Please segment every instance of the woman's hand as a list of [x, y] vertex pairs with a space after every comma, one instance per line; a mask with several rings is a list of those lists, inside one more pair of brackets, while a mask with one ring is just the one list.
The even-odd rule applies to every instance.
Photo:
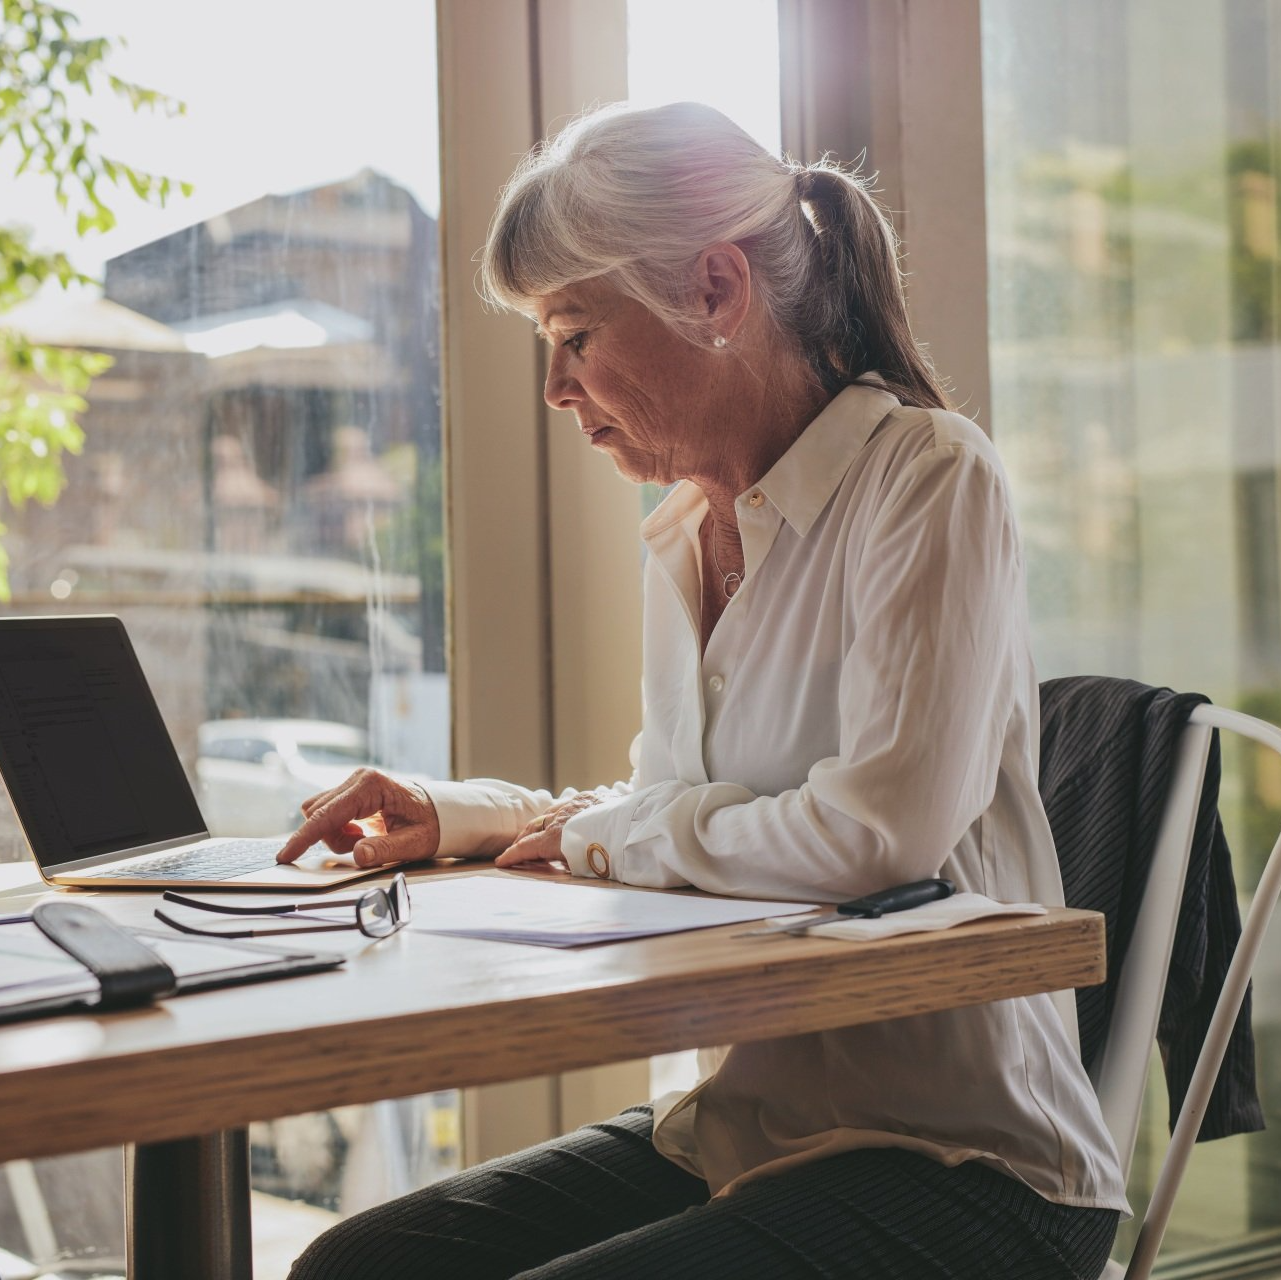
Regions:
[[497, 857], [494, 864], [500, 867], [511, 867], [525, 864], [562, 862], [561, 841], [563, 828], [571, 817], [600, 802], [600, 797], [590, 792], [580, 792], [567, 800], [552, 807], [529, 823], [510, 847]]
[[276, 861], [290, 864], [315, 843], [322, 840], [334, 853], [351, 853], [360, 867], [434, 858], [439, 848], [440, 830], [436, 809], [424, 788], [403, 784], [372, 768], [362, 768], [330, 790], [308, 798], [301, 807], [306, 819], [278, 853]]

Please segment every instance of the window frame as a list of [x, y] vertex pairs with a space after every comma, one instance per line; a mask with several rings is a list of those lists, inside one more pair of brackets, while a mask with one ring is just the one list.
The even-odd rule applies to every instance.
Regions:
[[[446, 585], [455, 777], [502, 777], [536, 787], [590, 786], [628, 776], [627, 749], [640, 723], [640, 502], [638, 492], [582, 446], [571, 415], [544, 406], [545, 352], [527, 318], [485, 310], [476, 292], [476, 264], [498, 193], [518, 159], [551, 128], [588, 104], [626, 98], [626, 0], [531, 0], [519, 9], [507, 0], [437, 0], [441, 139], [442, 439], [446, 484]], [[469, 1164], [534, 1143], [648, 1098], [648, 1063], [640, 1062], [466, 1091], [463, 1102], [463, 1162]]]
[[779, 0], [783, 150], [809, 163], [828, 153], [875, 176], [878, 197], [891, 214], [900, 242], [914, 335], [925, 344], [957, 407], [991, 435], [987, 295], [987, 258], [980, 0]]

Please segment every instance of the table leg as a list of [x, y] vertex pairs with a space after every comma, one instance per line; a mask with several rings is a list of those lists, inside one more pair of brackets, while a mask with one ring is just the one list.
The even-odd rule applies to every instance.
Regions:
[[126, 1161], [128, 1280], [252, 1280], [252, 1261], [249, 1188], [249, 1149], [247, 1129], [233, 1129], [197, 1137], [128, 1147]]

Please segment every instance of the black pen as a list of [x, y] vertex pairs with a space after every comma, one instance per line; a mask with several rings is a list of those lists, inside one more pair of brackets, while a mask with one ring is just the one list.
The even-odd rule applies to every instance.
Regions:
[[876, 918], [889, 913], [906, 910], [950, 897], [955, 891], [955, 884], [948, 879], [939, 877], [904, 884], [838, 904], [826, 912], [789, 918], [782, 922], [736, 935], [740, 937], [764, 936], [781, 933], [802, 933], [812, 927], [854, 918]]

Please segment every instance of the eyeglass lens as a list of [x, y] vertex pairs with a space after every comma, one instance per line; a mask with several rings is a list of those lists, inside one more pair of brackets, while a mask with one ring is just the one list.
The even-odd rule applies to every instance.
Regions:
[[374, 889], [363, 895], [357, 903], [357, 921], [362, 932], [371, 937], [378, 938], [388, 936], [408, 921], [410, 914], [410, 904], [407, 883], [403, 875], [397, 874], [389, 891], [379, 888]]
[[407, 923], [411, 916], [411, 903], [407, 880], [403, 874], [398, 873], [392, 882], [391, 893], [393, 911], [401, 923]]

